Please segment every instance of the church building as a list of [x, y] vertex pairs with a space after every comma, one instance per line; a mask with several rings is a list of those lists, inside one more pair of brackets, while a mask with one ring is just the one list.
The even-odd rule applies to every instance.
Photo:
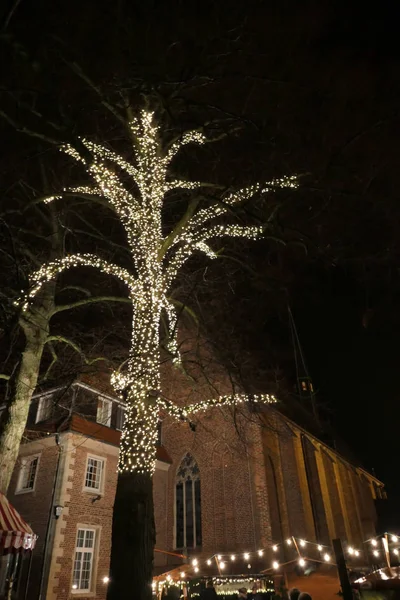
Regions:
[[[157, 536], [153, 575], [158, 579], [178, 571], [187, 578], [255, 573], [282, 578], [286, 587], [308, 578], [301, 585], [317, 599], [338, 594], [339, 585], [331, 549], [333, 539], [340, 538], [345, 549], [356, 549], [352, 559], [355, 569], [370, 560], [364, 542], [376, 534], [375, 499], [383, 496], [383, 484], [359, 465], [353, 463], [282, 414], [277, 404], [209, 408], [198, 414], [191, 425], [166, 416], [160, 421], [156, 468], [154, 476], [154, 504]], [[76, 597], [105, 600], [108, 585], [113, 503], [116, 489], [119, 439], [124, 420], [124, 406], [102, 378], [82, 378], [72, 384], [36, 394], [32, 403], [25, 436], [7, 497], [39, 537], [34, 551], [30, 573], [28, 600], [69, 600]], [[24, 591], [28, 568], [22, 564], [19, 589]]]

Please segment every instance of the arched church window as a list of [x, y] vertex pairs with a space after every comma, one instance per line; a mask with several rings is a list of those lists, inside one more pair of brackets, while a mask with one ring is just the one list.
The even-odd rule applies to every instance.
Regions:
[[194, 548], [202, 545], [201, 501], [201, 495], [200, 472], [197, 463], [193, 457], [188, 453], [183, 459], [177, 471], [176, 479], [175, 520], [175, 530], [176, 548]]

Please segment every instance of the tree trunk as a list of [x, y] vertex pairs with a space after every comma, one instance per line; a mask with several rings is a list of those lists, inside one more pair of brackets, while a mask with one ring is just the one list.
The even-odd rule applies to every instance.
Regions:
[[17, 371], [11, 379], [11, 399], [8, 403], [0, 421], [0, 491], [6, 494], [9, 486], [13, 470], [18, 457], [20, 445], [27, 421], [31, 400], [37, 384], [42, 356], [48, 335], [54, 296], [53, 286], [51, 283], [41, 298], [40, 307], [37, 302], [25, 314], [20, 317], [20, 322], [26, 336], [26, 344]]
[[112, 548], [111, 558], [110, 577], [107, 600], [152, 600], [152, 586], [153, 555], [155, 540], [155, 531], [153, 501], [152, 473], [123, 472], [119, 474], [113, 517]]

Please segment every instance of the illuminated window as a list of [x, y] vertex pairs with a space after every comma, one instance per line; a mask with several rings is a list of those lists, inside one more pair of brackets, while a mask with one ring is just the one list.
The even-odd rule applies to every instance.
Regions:
[[51, 417], [53, 409], [53, 395], [48, 395], [39, 399], [36, 418], [36, 423], [47, 420]]
[[88, 456], [87, 463], [85, 478], [85, 489], [93, 491], [101, 491], [103, 475], [104, 467], [104, 460], [99, 459], [94, 457]]
[[90, 591], [92, 578], [95, 547], [95, 541], [96, 531], [93, 529], [78, 529], [77, 533], [73, 572], [72, 592]]
[[202, 545], [201, 498], [200, 475], [197, 463], [191, 455], [187, 454], [184, 458], [177, 472], [176, 485], [175, 512], [175, 542], [176, 548], [194, 548]]
[[98, 397], [97, 413], [96, 417], [96, 421], [99, 423], [110, 427], [111, 423], [112, 405], [111, 401], [102, 397]]
[[34, 489], [39, 460], [39, 456], [32, 456], [28, 457], [22, 458], [22, 462], [18, 479], [17, 489], [16, 492], [19, 493], [33, 491]]

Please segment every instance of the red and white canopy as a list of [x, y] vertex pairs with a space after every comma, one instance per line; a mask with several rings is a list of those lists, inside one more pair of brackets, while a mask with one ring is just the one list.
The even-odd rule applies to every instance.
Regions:
[[33, 550], [37, 539], [31, 528], [24, 520], [15, 508], [9, 502], [3, 493], [0, 492], [0, 548], [4, 552], [8, 552], [18, 550]]

